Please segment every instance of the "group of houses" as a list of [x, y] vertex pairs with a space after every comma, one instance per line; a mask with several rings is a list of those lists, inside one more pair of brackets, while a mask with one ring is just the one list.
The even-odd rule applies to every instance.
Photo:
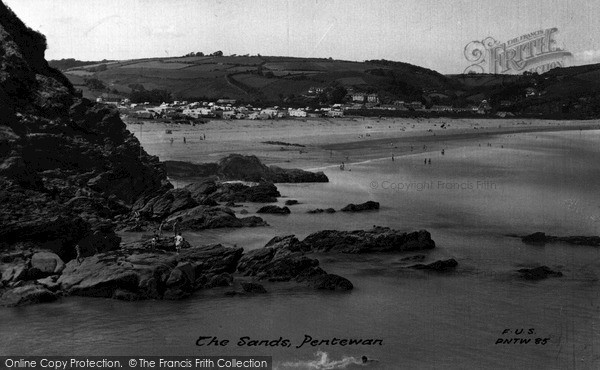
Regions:
[[118, 106], [130, 110], [133, 117], [140, 119], [154, 119], [158, 118], [169, 119], [197, 119], [210, 118], [233, 119], [248, 119], [252, 120], [265, 119], [272, 119], [292, 117], [344, 117], [344, 111], [342, 105], [338, 104], [331, 107], [325, 107], [317, 109], [305, 108], [285, 108], [277, 106], [264, 108], [254, 107], [251, 105], [238, 105], [235, 100], [227, 99], [221, 99], [214, 102], [198, 102], [176, 101], [172, 103], [163, 103], [159, 106], [155, 106], [148, 104], [131, 104], [128, 106]]

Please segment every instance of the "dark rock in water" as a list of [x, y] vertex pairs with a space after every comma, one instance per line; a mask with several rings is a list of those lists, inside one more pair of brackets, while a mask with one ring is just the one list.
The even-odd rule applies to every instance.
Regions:
[[286, 200], [285, 203], [286, 206], [289, 206], [298, 204], [300, 203], [296, 200]]
[[424, 255], [414, 255], [416, 256], [405, 257], [400, 259], [400, 261], [422, 261], [427, 257]]
[[565, 237], [554, 237], [552, 241], [556, 241], [574, 245], [591, 246], [600, 246], [600, 236], [567, 236]]
[[428, 270], [441, 272], [456, 268], [458, 264], [456, 260], [452, 259], [446, 260], [439, 260], [429, 264], [417, 264], [408, 267], [410, 268], [424, 270]]
[[0, 305], [9, 306], [20, 306], [24, 305], [51, 302], [57, 300], [57, 295], [49, 290], [39, 285], [27, 285], [7, 290], [0, 299]]
[[128, 291], [126, 290], [118, 289], [114, 291], [112, 298], [115, 299], [126, 301], [135, 301], [139, 299], [139, 296], [133, 292]]
[[267, 293], [267, 292], [263, 285], [259, 284], [260, 283], [248, 282], [243, 282], [241, 283], [243, 291], [249, 293]]
[[274, 166], [268, 167], [262, 163], [256, 156], [246, 156], [238, 154], [232, 154], [223, 158], [217, 163], [194, 164], [180, 161], [164, 161], [169, 176], [180, 177], [202, 177], [215, 176], [222, 180], [235, 180], [256, 182], [267, 181], [278, 183], [328, 182], [328, 179], [323, 172], [314, 173], [298, 169], [285, 169]]
[[290, 214], [291, 212], [289, 208], [284, 206], [285, 207], [273, 206], [275, 205], [271, 205], [269, 206], [265, 206], [260, 208], [257, 212], [258, 213], [280, 214]]
[[532, 234], [522, 237], [522, 241], [525, 243], [532, 244], [544, 244], [549, 241], [545, 233], [541, 232], [537, 232]]
[[347, 279], [337, 275], [333, 274], [322, 274], [310, 279], [309, 285], [315, 289], [330, 290], [337, 290], [348, 291], [353, 289], [353, 284]]
[[547, 235], [542, 232], [537, 232], [532, 234], [525, 236], [521, 238], [523, 243], [530, 244], [545, 244], [553, 242], [561, 242], [574, 245], [600, 246], [600, 236], [567, 236], [563, 237]]
[[318, 172], [314, 173], [298, 169], [286, 169], [275, 166], [271, 166], [269, 167], [271, 174], [268, 180], [278, 183], [312, 183], [329, 182], [328, 177], [322, 172]]
[[343, 290], [352, 290], [352, 284], [346, 279], [336, 275], [330, 275], [318, 267], [319, 261], [304, 255], [305, 245], [292, 235], [272, 238], [263, 248], [250, 251], [244, 254], [238, 263], [238, 271], [247, 276], [254, 276], [260, 279], [277, 282], [294, 280], [298, 282], [305, 283], [309, 286], [318, 289]]
[[316, 209], [307, 211], [307, 213], [313, 214], [322, 213], [335, 213], [336, 211], [336, 210], [332, 208], [322, 209], [318, 208]]
[[435, 247], [435, 243], [431, 238], [430, 233], [424, 230], [408, 233], [402, 232], [385, 227], [375, 227], [370, 230], [345, 231], [327, 230], [314, 233], [306, 237], [302, 242], [309, 250], [320, 252], [366, 253], [383, 252], [398, 252], [413, 251], [431, 249]]
[[373, 210], [377, 210], [380, 208], [380, 204], [377, 202], [371, 201], [367, 201], [367, 202], [360, 204], [350, 204], [341, 209], [342, 212], [357, 212]]
[[239, 218], [240, 221], [244, 227], [256, 227], [269, 226], [269, 224], [267, 223], [261, 218], [257, 216], [248, 216], [250, 217]]
[[564, 275], [560, 272], [551, 270], [548, 266], [538, 266], [540, 267], [519, 269], [518, 271], [523, 279], [530, 280], [538, 280], [545, 279], [549, 277], [561, 277]]
[[222, 274], [215, 275], [211, 277], [205, 285], [204, 287], [206, 288], [221, 287], [227, 287], [232, 285], [233, 283], [233, 277], [228, 273], [220, 273]]

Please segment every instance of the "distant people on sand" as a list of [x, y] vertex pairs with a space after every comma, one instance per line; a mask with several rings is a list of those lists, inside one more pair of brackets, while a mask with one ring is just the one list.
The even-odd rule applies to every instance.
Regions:
[[340, 165], [340, 170], [344, 170], [345, 168], [345, 164], [343, 161]]
[[394, 160], [394, 154], [392, 154], [391, 159], [393, 162]]
[[431, 158], [428, 159], [428, 164], [431, 165]]
[[183, 143], [186, 144], [186, 137], [183, 137]]
[[445, 155], [445, 151], [443, 148], [441, 151], [441, 155]]
[[173, 145], [174, 139], [172, 138], [170, 138], [170, 144]]

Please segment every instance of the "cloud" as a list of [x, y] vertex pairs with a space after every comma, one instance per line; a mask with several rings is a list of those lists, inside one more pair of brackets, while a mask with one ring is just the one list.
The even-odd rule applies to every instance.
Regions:
[[183, 33], [178, 31], [175, 25], [169, 25], [169, 26], [153, 28], [149, 31], [152, 36], [160, 36], [177, 37], [185, 35]]

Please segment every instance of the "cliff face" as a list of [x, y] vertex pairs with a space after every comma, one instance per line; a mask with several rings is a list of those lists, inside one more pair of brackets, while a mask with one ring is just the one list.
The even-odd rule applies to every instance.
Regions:
[[115, 241], [114, 236], [110, 236], [115, 218], [128, 213], [133, 203], [156, 195], [170, 188], [165, 172], [157, 158], [149, 155], [141, 148], [137, 139], [129, 132], [116, 111], [94, 104], [78, 96], [69, 82], [60, 72], [49, 67], [44, 57], [46, 42], [44, 36], [26, 27], [10, 9], [0, 2], [0, 251], [16, 244], [53, 249], [65, 258], [72, 258], [75, 245], [83, 239], [88, 240], [92, 237]]

